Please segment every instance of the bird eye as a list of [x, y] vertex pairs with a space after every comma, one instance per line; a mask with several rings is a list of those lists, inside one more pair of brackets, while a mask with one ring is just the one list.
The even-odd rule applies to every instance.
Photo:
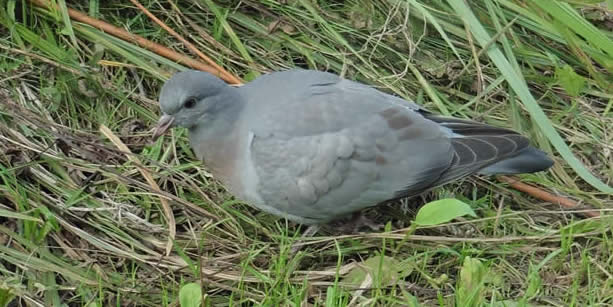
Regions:
[[197, 101], [197, 99], [193, 97], [189, 97], [184, 103], [184, 107], [189, 109], [194, 107], [196, 105]]

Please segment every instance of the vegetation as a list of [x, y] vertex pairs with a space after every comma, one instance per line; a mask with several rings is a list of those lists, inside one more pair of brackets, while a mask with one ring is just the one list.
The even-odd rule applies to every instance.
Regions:
[[[417, 102], [436, 112], [474, 119], [519, 130], [555, 157], [556, 165], [547, 172], [520, 176], [522, 181], [578, 202], [580, 206], [570, 210], [517, 191], [494, 178], [472, 178], [442, 187], [421, 197], [366, 210], [365, 215], [386, 225], [384, 230], [350, 234], [332, 225], [306, 240], [299, 253], [290, 253], [305, 228], [264, 213], [233, 199], [192, 154], [184, 130], [177, 130], [162, 140], [151, 142], [150, 131], [160, 113], [155, 99], [164, 80], [184, 66], [83, 23], [71, 21], [67, 9], [75, 9], [184, 54], [197, 58], [181, 43], [128, 1], [55, 1], [59, 6], [37, 7], [28, 0], [0, 0], [0, 265], [0, 306], [198, 306], [200, 297], [205, 306], [245, 305], [290, 306], [610, 306], [613, 302], [613, 244], [611, 228], [613, 161], [613, 0], [490, 0], [468, 1], [420, 0], [256, 0], [140, 1], [148, 10], [232, 74], [248, 81], [268, 71], [297, 67], [331, 71]], [[453, 197], [470, 205], [478, 217], [466, 217], [432, 226], [411, 224], [419, 207], [428, 201]], [[175, 221], [171, 221], [159, 197], [169, 201]], [[591, 208], [601, 210], [601, 216], [588, 218], [581, 213]], [[177, 233], [166, 256], [171, 228]], [[146, 178], [147, 174], [162, 188], [159, 193]], [[116, 146], [124, 142], [132, 154]]]

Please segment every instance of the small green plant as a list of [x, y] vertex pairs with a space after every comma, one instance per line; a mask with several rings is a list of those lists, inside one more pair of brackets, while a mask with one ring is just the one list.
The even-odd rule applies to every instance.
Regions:
[[468, 215], [473, 217], [477, 216], [469, 205], [457, 199], [447, 198], [430, 202], [420, 208], [415, 218], [414, 223], [420, 226], [433, 226], [442, 224], [450, 221], [456, 218]]
[[485, 284], [487, 273], [487, 269], [483, 263], [478, 259], [467, 256], [464, 260], [460, 273], [460, 278], [457, 283], [456, 294], [456, 301], [455, 305], [459, 307], [465, 307], [480, 306], [484, 301], [483, 293], [485, 289]]
[[14, 300], [15, 296], [11, 291], [10, 289], [0, 286], [0, 307], [6, 307]]
[[202, 306], [202, 292], [200, 284], [196, 283], [187, 283], [182, 286], [179, 292], [179, 299], [181, 307], [198, 307]]

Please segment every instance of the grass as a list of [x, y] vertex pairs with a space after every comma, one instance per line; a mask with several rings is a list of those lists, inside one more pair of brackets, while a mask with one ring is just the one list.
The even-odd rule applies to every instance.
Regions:
[[[232, 73], [248, 81], [263, 73], [293, 67], [332, 71], [422, 104], [433, 111], [514, 128], [529, 136], [537, 146], [553, 154], [557, 164], [548, 172], [520, 176], [523, 181], [578, 201], [584, 206], [603, 209], [604, 217], [587, 219], [576, 213], [532, 198], [490, 178], [473, 178], [442, 187], [421, 197], [367, 210], [366, 215], [388, 225], [380, 232], [345, 234], [330, 228], [317, 234], [294, 256], [289, 250], [304, 228], [266, 214], [233, 199], [192, 154], [184, 131], [177, 130], [163, 141], [150, 142], [150, 130], [160, 113], [155, 99], [164, 80], [182, 66], [81, 23], [66, 23], [68, 6], [188, 55], [188, 51], [126, 1], [59, 1], [60, 9], [51, 11], [34, 7], [25, 0], [8, 0], [0, 4], [0, 280], [0, 306], [178, 306], [181, 287], [193, 283], [200, 285], [205, 305], [328, 306], [608, 306], [613, 304], [613, 252], [610, 184], [613, 177], [613, 107], [611, 31], [613, 2], [510, 0], [456, 1], [393, 0], [309, 1], [245, 1], [223, 0], [183, 1], [140, 1], [153, 13]], [[425, 202], [452, 196], [470, 204], [478, 216], [431, 227], [418, 227], [413, 235], [406, 235], [418, 207]], [[101, 124], [112, 129], [153, 175], [174, 209], [177, 231], [170, 255], [165, 257], [168, 228], [158, 196], [140, 175], [139, 168], [98, 131]]]

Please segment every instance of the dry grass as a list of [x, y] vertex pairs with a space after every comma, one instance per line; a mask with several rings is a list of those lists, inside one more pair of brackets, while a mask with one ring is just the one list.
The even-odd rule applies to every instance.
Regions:
[[[387, 225], [384, 231], [347, 235], [330, 228], [309, 240], [297, 255], [289, 253], [303, 228], [263, 213], [231, 198], [190, 152], [185, 131], [177, 130], [163, 141], [150, 142], [150, 130], [158, 115], [157, 94], [164, 79], [182, 67], [82, 24], [63, 25], [63, 10], [49, 11], [30, 7], [27, 1], [6, 1], [0, 11], [0, 131], [0, 305], [35, 306], [177, 306], [180, 287], [191, 282], [201, 283], [207, 306], [244, 305], [289, 306], [417, 306], [484, 306], [605, 306], [613, 304], [613, 243], [611, 236], [613, 197], [581, 179], [550, 144], [554, 142], [530, 116], [531, 109], [510, 89], [500, 70], [453, 8], [443, 1], [282, 1], [141, 1], [146, 8], [230, 72], [249, 81], [263, 72], [296, 67], [333, 71], [423, 104], [434, 111], [519, 129], [556, 158], [556, 166], [546, 173], [521, 176], [522, 180], [577, 201], [585, 206], [603, 209], [603, 217], [586, 219], [574, 212], [534, 199], [490, 178], [475, 178], [443, 187], [420, 198], [367, 210], [370, 217]], [[583, 166], [609, 186], [613, 177], [612, 135], [613, 117], [612, 67], [613, 53], [550, 19], [545, 9], [531, 1], [486, 0], [471, 2], [471, 7], [496, 40], [495, 44], [525, 77], [533, 97]], [[70, 6], [185, 54], [191, 53], [126, 1], [74, 1]], [[471, 204], [479, 217], [406, 233], [417, 207], [427, 201], [452, 196]], [[576, 5], [584, 21], [611, 39], [610, 25], [613, 21], [610, 3]], [[176, 238], [167, 257], [168, 225], [159, 197], [169, 200], [176, 223]], [[98, 130], [104, 124], [139, 158], [139, 164], [121, 151]], [[354, 277], [364, 265], [371, 267], [380, 260], [378, 274]], [[154, 191], [139, 171], [144, 166], [163, 191]], [[563, 73], [567, 63], [577, 75]]]

